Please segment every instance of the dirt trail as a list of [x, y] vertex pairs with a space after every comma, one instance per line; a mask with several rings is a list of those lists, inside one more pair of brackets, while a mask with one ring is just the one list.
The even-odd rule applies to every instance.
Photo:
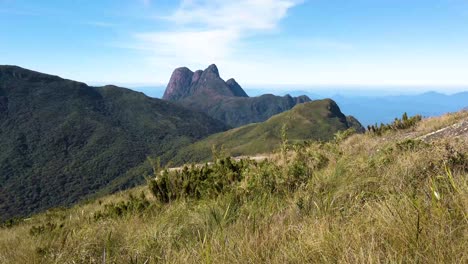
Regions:
[[[241, 156], [231, 157], [231, 159], [238, 161], [242, 160], [243, 159], [248, 159], [253, 160], [258, 162], [261, 161], [265, 160], [271, 157], [271, 155], [263, 154], [258, 154], [260, 155], [250, 156]], [[180, 171], [186, 166], [190, 167], [192, 165], [190, 164], [186, 164], [186, 165], [178, 167], [167, 168], [167, 171]], [[214, 163], [212, 162], [208, 162], [204, 163], [192, 164], [196, 167], [201, 167], [205, 165], [206, 164], [211, 165]], [[162, 170], [161, 173], [163, 172]]]
[[419, 137], [416, 139], [420, 139], [426, 141], [432, 141], [432, 140], [444, 137], [448, 137], [452, 138], [463, 137], [468, 138], [468, 119], [464, 119], [457, 123], [447, 127], [438, 130]]

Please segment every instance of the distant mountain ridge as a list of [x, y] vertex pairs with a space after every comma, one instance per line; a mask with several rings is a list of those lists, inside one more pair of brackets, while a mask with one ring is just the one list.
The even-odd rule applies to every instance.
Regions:
[[232, 78], [225, 82], [220, 76], [217, 66], [213, 64], [206, 69], [193, 72], [186, 67], [176, 68], [172, 74], [163, 97], [164, 100], [174, 101], [186, 107], [203, 112], [214, 118], [223, 122], [232, 127], [238, 127], [249, 123], [262, 122], [274, 115], [283, 112], [292, 108], [298, 104], [311, 101], [307, 96], [292, 97], [288, 95], [282, 97], [269, 94], [256, 97], [249, 97], [239, 84]]
[[22, 216], [52, 207], [71, 204], [97, 192], [108, 192], [142, 182], [144, 171], [149, 168], [140, 167], [149, 156], [160, 156], [163, 162], [168, 160], [178, 149], [216, 132], [224, 131], [227, 127], [221, 122], [213, 119], [202, 113], [192, 111], [171, 102], [147, 97], [141, 93], [114, 86], [92, 87], [82, 83], [13, 66], [0, 66], [0, 220], [15, 216]]
[[344, 111], [358, 118], [363, 125], [372, 125], [376, 123], [389, 123], [396, 117], [400, 117], [405, 111], [410, 115], [414, 115], [419, 114], [426, 117], [438, 116], [448, 112], [456, 112], [468, 106], [468, 92], [461, 92], [450, 95], [443, 94], [436, 92], [425, 92], [427, 93], [412, 95], [388, 96], [341, 96], [339, 95], [330, 97], [337, 102]]
[[[212, 65], [205, 70], [193, 72], [186, 68], [180, 68], [176, 70], [165, 92], [166, 101], [148, 97], [142, 93], [111, 85], [94, 87], [78, 82], [13, 66], [0, 66], [0, 171], [0, 221], [17, 216], [23, 216], [53, 207], [70, 205], [80, 200], [99, 194], [107, 194], [142, 182], [145, 174], [152, 170], [147, 157], [159, 157], [163, 163], [189, 158], [194, 160], [203, 155], [210, 155], [212, 146], [226, 143], [226, 147], [232, 147], [233, 153], [269, 150], [278, 145], [278, 134], [283, 123], [288, 126], [292, 141], [314, 139], [327, 140], [337, 131], [353, 127], [362, 129], [358, 121], [352, 117], [343, 115], [336, 104], [332, 100], [312, 101], [306, 96], [292, 97], [288, 95], [282, 97], [269, 94], [250, 98], [233, 78], [225, 82], [220, 76], [216, 66]], [[245, 123], [255, 123], [238, 128], [232, 137], [229, 133], [215, 135], [212, 139], [193, 144], [197, 141]], [[193, 150], [200, 153], [194, 156]]]

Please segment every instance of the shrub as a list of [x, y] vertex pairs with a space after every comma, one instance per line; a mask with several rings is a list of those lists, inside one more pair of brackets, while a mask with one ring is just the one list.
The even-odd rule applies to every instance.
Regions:
[[97, 220], [104, 218], [117, 218], [129, 215], [141, 214], [151, 207], [151, 203], [147, 199], [143, 192], [141, 192], [140, 197], [136, 197], [131, 194], [130, 193], [128, 201], [123, 201], [116, 203], [105, 204], [103, 210], [99, 211], [94, 214], [94, 219]]
[[57, 225], [56, 223], [50, 222], [45, 223], [47, 224], [43, 224], [36, 226], [35, 225], [30, 228], [29, 233], [32, 236], [37, 236], [41, 235], [45, 233], [49, 233], [59, 228], [63, 228], [64, 226], [64, 224]]
[[420, 148], [429, 146], [428, 144], [421, 140], [407, 139], [406, 140], [396, 143], [396, 148], [400, 151], [414, 151], [420, 149]]
[[228, 157], [218, 159], [212, 164], [207, 164], [200, 166], [191, 165], [191, 167], [185, 166], [180, 170], [172, 171], [165, 170], [155, 175], [154, 179], [149, 180], [149, 188], [151, 192], [157, 200], [163, 203], [167, 203], [180, 198], [191, 198], [195, 199], [208, 198], [213, 198], [224, 192], [226, 192], [236, 183], [242, 180], [244, 176], [243, 172], [252, 162], [245, 160], [235, 161]]

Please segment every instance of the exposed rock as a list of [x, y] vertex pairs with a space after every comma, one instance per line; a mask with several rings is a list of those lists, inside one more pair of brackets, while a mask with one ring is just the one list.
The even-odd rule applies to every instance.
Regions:
[[172, 101], [176, 101], [185, 106], [195, 110], [204, 112], [234, 128], [245, 124], [264, 121], [274, 115], [290, 109], [298, 104], [310, 101], [310, 99], [306, 96], [293, 97], [289, 95], [283, 97], [271, 95], [267, 95], [256, 97], [249, 97], [239, 84], [232, 78], [225, 82], [219, 75], [219, 71], [216, 65], [212, 64], [203, 71], [199, 70], [193, 72], [187, 68], [177, 68], [173, 73], [169, 82], [165, 93], [163, 99]]
[[163, 97], [163, 99], [172, 101], [176, 101], [184, 98], [190, 95], [190, 89], [193, 79], [194, 73], [186, 67], [182, 67], [174, 70], [172, 74]]
[[247, 93], [243, 90], [239, 84], [234, 80], [236, 79], [234, 79], [232, 78], [225, 82], [229, 87], [231, 91], [234, 95], [234, 96], [241, 97], [248, 97]]

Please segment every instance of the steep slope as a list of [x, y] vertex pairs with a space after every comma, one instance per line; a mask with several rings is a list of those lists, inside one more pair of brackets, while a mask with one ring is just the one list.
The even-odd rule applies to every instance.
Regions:
[[226, 83], [230, 89], [234, 96], [239, 97], [249, 97], [245, 91], [242, 88], [235, 80], [235, 79], [232, 78], [228, 80], [227, 79]]
[[173, 73], [164, 94], [163, 99], [171, 101], [175, 101], [186, 107], [203, 112], [214, 118], [223, 122], [232, 127], [238, 127], [246, 124], [265, 121], [270, 117], [274, 115], [288, 110], [298, 104], [310, 101], [307, 96], [292, 97], [288, 95], [282, 97], [271, 95], [264, 95], [257, 97], [248, 97], [248, 95], [234, 79], [230, 79], [226, 82], [221, 78], [217, 67], [213, 64], [203, 71], [199, 70], [194, 72], [185, 67], [177, 68]]
[[[237, 87], [231, 82], [231, 86], [221, 79], [217, 66], [213, 64], [203, 71], [199, 70], [193, 72], [189, 69], [185, 67], [175, 69], [168, 84], [167, 88], [162, 99], [173, 101], [177, 101], [194, 96], [204, 96], [213, 97], [226, 96], [230, 97], [235, 96], [239, 91], [235, 90]], [[235, 87], [233, 92], [232, 86]]]
[[337, 131], [345, 130], [351, 127], [361, 130], [362, 128], [357, 120], [353, 118], [353, 122], [348, 122], [348, 118], [341, 112], [337, 104], [333, 101], [329, 99], [325, 99], [299, 104], [292, 109], [274, 116], [262, 123], [254, 123], [213, 135], [195, 143], [180, 151], [176, 157], [172, 160], [174, 164], [182, 164], [191, 161], [204, 161], [210, 159], [212, 154], [212, 146], [218, 147], [223, 147], [227, 154], [234, 156], [245, 155], [270, 152], [278, 147], [281, 141], [281, 131], [283, 126], [286, 126], [286, 130], [287, 137], [290, 142], [301, 142], [307, 140], [328, 140], [332, 138]]
[[149, 98], [140, 93], [114, 86], [90, 87], [85, 84], [12, 66], [0, 66], [0, 219], [23, 215], [54, 206], [65, 205], [75, 202], [106, 187], [110, 191], [142, 181], [143, 171], [136, 168], [150, 156], [160, 156], [173, 154], [180, 147], [211, 134], [225, 130], [225, 125], [201, 113], [194, 112], [167, 101]]
[[416, 139], [421, 136], [468, 121], [468, 111], [436, 118], [424, 119], [414, 127], [403, 130], [390, 130], [382, 137], [371, 133], [355, 135], [324, 143], [314, 142], [291, 148], [287, 155], [269, 155], [268, 160], [257, 162], [246, 159], [239, 161], [221, 157], [210, 165], [190, 166], [181, 170], [171, 170], [166, 173], [157, 172], [150, 184], [90, 201], [67, 209], [59, 208], [38, 214], [26, 219], [0, 224], [0, 263], [197, 263], [429, 263], [465, 263], [468, 258], [466, 216], [468, 189], [468, 129], [462, 137], [453, 138], [451, 133], [444, 133], [426, 142]]

